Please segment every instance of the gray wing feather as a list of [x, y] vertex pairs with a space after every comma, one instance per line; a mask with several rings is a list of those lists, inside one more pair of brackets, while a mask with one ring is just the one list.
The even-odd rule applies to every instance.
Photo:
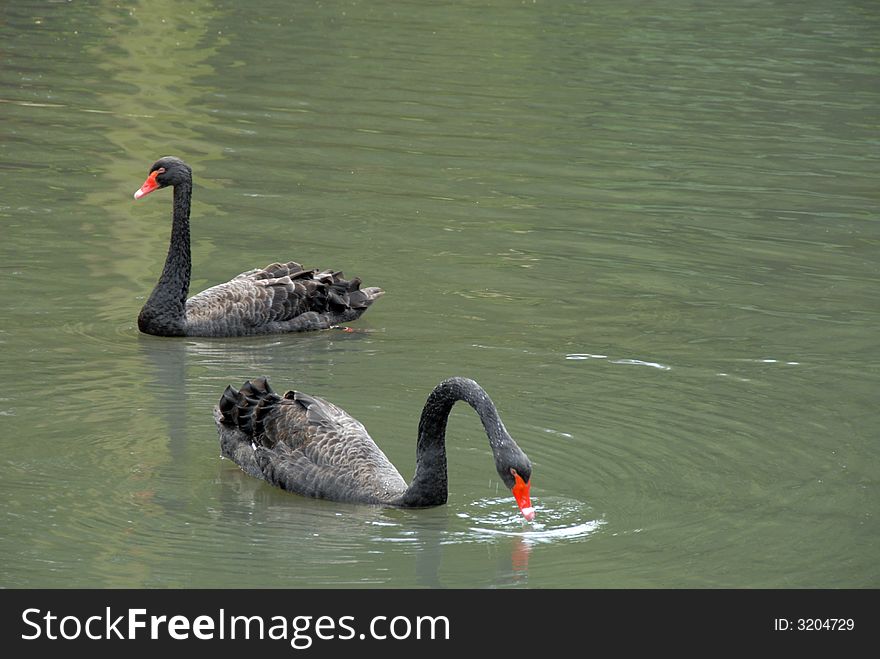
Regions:
[[396, 469], [372, 439], [363, 425], [340, 408], [320, 398], [299, 392], [289, 391], [281, 399], [274, 393], [256, 392], [259, 401], [254, 396], [256, 390], [246, 385], [241, 392], [226, 393], [215, 413], [223, 454], [232, 459], [244, 470], [286, 490], [309, 496], [334, 500], [367, 503], [392, 503], [406, 491], [407, 484]]
[[186, 303], [186, 334], [191, 335], [240, 335], [328, 328], [334, 324], [353, 320], [360, 316], [372, 302], [383, 294], [383, 290], [373, 287], [360, 289], [360, 279], [345, 280], [341, 272], [306, 270], [296, 262], [283, 264], [275, 263], [264, 268], [247, 271], [224, 283], [207, 289], [188, 299]]

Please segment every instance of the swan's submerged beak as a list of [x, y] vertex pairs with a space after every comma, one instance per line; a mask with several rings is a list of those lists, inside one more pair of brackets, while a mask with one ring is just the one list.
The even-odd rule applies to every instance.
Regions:
[[515, 484], [511, 490], [523, 515], [527, 521], [533, 521], [535, 517], [535, 509], [532, 507], [530, 499], [530, 483], [525, 482], [519, 474], [514, 471]]
[[138, 199], [158, 189], [160, 186], [156, 179], [160, 171], [157, 170], [150, 173], [150, 174], [144, 183], [134, 194], [134, 198]]

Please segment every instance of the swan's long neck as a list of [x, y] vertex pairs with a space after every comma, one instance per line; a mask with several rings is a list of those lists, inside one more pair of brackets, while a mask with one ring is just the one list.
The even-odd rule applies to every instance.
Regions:
[[185, 314], [185, 306], [190, 282], [191, 270], [190, 235], [189, 223], [192, 188], [192, 181], [184, 181], [175, 185], [173, 191], [173, 220], [170, 243], [162, 274], [137, 320], [141, 330], [148, 333], [166, 335], [180, 335], [184, 334]]
[[445, 436], [448, 417], [454, 404], [460, 400], [467, 402], [479, 415], [494, 453], [505, 445], [506, 440], [511, 440], [488, 394], [475, 381], [456, 377], [441, 382], [430, 394], [421, 414], [417, 447], [417, 462], [414, 477], [401, 499], [401, 505], [414, 507], [439, 505], [447, 502], [448, 484]]

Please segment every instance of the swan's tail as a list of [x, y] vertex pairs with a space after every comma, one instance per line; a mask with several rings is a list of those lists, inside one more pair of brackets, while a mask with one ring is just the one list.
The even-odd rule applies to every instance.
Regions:
[[[376, 300], [384, 294], [384, 290], [378, 287], [366, 287], [349, 291], [349, 303], [352, 308], [365, 310], [368, 307]], [[356, 281], [360, 286], [360, 280]]]
[[300, 331], [316, 329], [325, 329], [334, 325], [355, 320], [363, 314], [372, 303], [385, 293], [378, 287], [361, 287], [361, 278], [355, 277], [347, 280], [341, 271], [329, 270], [305, 269], [299, 264], [293, 261], [286, 263], [273, 263], [264, 268], [243, 273], [235, 279], [245, 278], [260, 282], [265, 290], [272, 289], [266, 300], [268, 307], [266, 313], [278, 327], [279, 331]]
[[267, 414], [283, 399], [270, 386], [265, 376], [248, 381], [238, 390], [231, 386], [226, 387], [215, 410], [215, 416], [218, 426], [224, 426], [229, 429], [237, 430], [245, 436], [239, 440], [260, 444], [264, 443], [265, 438], [264, 429], [264, 421]]
[[354, 311], [359, 315], [377, 299], [385, 293], [381, 288], [375, 287], [361, 288], [361, 278], [355, 277], [350, 280], [345, 279], [343, 273], [338, 271], [324, 271], [314, 275], [314, 279], [326, 286], [327, 308], [338, 313], [343, 313], [347, 310]]

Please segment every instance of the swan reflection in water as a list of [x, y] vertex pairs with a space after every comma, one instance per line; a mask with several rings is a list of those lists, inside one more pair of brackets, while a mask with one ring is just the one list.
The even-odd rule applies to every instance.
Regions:
[[[529, 559], [536, 546], [517, 537], [488, 536], [470, 531], [466, 520], [461, 520], [451, 506], [423, 509], [407, 509], [306, 499], [289, 495], [245, 474], [226, 459], [218, 463], [217, 478], [221, 491], [221, 507], [211, 513], [230, 536], [223, 543], [251, 565], [272, 564], [279, 568], [274, 577], [278, 586], [285, 587], [356, 585], [366, 586], [443, 588], [462, 584], [462, 570], [476, 569], [480, 574], [471, 586], [526, 585], [528, 581]], [[292, 568], [286, 574], [281, 566], [289, 564]]]

